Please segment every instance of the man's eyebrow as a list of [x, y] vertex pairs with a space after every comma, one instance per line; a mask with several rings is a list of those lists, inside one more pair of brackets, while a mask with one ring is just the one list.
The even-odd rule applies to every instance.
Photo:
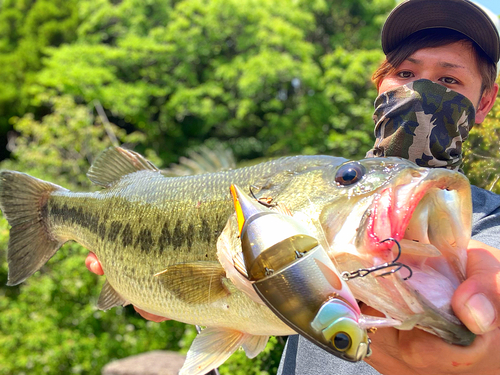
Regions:
[[465, 67], [460, 65], [448, 62], [440, 62], [440, 66], [447, 68], [456, 68], [465, 69]]
[[422, 62], [422, 61], [411, 57], [407, 57], [409, 58], [405, 59], [415, 64], [421, 64]]
[[[456, 68], [465, 69], [465, 67], [461, 65], [456, 64], [449, 62], [441, 62], [438, 64], [442, 67], [447, 68]], [[417, 59], [410, 57], [409, 57], [405, 60], [407, 60], [410, 62], [419, 65], [417, 64], [422, 64], [422, 60]]]

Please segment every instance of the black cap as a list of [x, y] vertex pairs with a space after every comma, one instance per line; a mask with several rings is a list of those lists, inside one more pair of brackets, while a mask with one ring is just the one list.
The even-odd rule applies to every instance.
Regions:
[[468, 0], [404, 0], [390, 14], [383, 27], [382, 34], [382, 47], [385, 54], [393, 50], [406, 38], [417, 31], [434, 28], [446, 28], [460, 32], [476, 43], [495, 64], [500, 60], [500, 40], [498, 28], [499, 20], [492, 12]]

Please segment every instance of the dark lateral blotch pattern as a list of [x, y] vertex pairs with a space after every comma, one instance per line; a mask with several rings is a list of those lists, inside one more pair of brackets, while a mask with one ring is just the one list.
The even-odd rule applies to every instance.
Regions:
[[150, 252], [155, 249], [161, 253], [169, 249], [176, 251], [185, 246], [189, 253], [197, 241], [209, 246], [214, 245], [217, 238], [223, 228], [212, 228], [207, 217], [201, 217], [198, 226], [190, 223], [186, 226], [184, 221], [176, 219], [172, 229], [172, 220], [164, 220], [163, 224], [155, 229], [149, 228], [142, 228], [135, 234], [132, 225], [115, 219], [109, 223], [110, 214], [104, 213], [101, 222], [99, 214], [90, 212], [81, 207], [70, 206], [66, 203], [59, 204], [53, 201], [42, 208], [42, 214], [50, 216], [50, 221], [59, 225], [77, 226], [88, 230], [94, 234], [102, 241], [117, 242], [124, 248], [133, 245], [143, 252]]

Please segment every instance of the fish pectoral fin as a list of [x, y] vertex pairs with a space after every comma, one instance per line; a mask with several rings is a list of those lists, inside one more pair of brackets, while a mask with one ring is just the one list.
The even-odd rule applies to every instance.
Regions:
[[231, 294], [233, 292], [233, 288], [244, 293], [254, 301], [264, 306], [265, 304], [254, 289], [253, 284], [248, 278], [241, 249], [241, 241], [238, 236], [238, 227], [234, 213], [227, 222], [225, 227], [222, 232], [217, 241], [217, 255], [219, 262], [225, 270], [226, 278], [225, 282]]
[[107, 188], [124, 176], [141, 170], [149, 170], [159, 172], [159, 169], [141, 155], [133, 151], [118, 147], [112, 147], [103, 151], [96, 159], [87, 173], [88, 178], [95, 184]]
[[293, 215], [289, 208], [283, 203], [277, 203], [275, 206], [271, 207], [271, 209], [281, 214], [288, 216], [293, 216]]
[[130, 304], [122, 297], [121, 297], [109, 283], [107, 279], [102, 289], [97, 303], [97, 307], [101, 310], [108, 310], [116, 306], [124, 306]]
[[230, 292], [224, 284], [225, 272], [222, 266], [217, 262], [192, 262], [190, 263], [182, 263], [173, 265], [168, 267], [163, 271], [156, 274], [163, 286], [172, 292], [179, 299], [187, 303], [201, 304], [202, 303], [210, 303], [230, 295]]
[[243, 253], [240, 251], [234, 255], [233, 260], [234, 266], [237, 271], [247, 278], [249, 278], [248, 275], [244, 261]]
[[203, 330], [194, 340], [187, 354], [185, 362], [178, 375], [203, 375], [222, 364], [241, 346], [248, 348], [249, 352], [256, 355], [264, 348], [267, 341], [268, 336], [255, 336], [238, 331], [224, 328], [212, 328], [210, 327]]

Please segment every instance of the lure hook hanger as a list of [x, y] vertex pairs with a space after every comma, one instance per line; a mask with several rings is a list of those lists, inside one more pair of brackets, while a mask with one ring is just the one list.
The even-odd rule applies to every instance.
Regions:
[[385, 263], [380, 265], [369, 268], [364, 268], [351, 272], [346, 271], [342, 273], [342, 278], [346, 281], [359, 277], [364, 277], [371, 273], [376, 272], [381, 270], [392, 269], [389, 271], [380, 274], [375, 275], [378, 277], [381, 277], [393, 274], [399, 271], [403, 268], [405, 268], [409, 271], [409, 275], [402, 280], [408, 280], [413, 274], [411, 267], [398, 261], [400, 257], [402, 252], [401, 247], [399, 243], [396, 239], [390, 237], [379, 242], [379, 243], [383, 243], [389, 241], [393, 241], [397, 245], [398, 249], [398, 253], [395, 259], [390, 262]]
[[260, 199], [256, 197], [252, 189], [253, 188], [257, 188], [256, 186], [252, 185], [249, 186], [250, 195], [259, 203], [268, 208], [272, 208], [276, 206], [277, 205], [276, 203], [264, 202], [262, 198]]

